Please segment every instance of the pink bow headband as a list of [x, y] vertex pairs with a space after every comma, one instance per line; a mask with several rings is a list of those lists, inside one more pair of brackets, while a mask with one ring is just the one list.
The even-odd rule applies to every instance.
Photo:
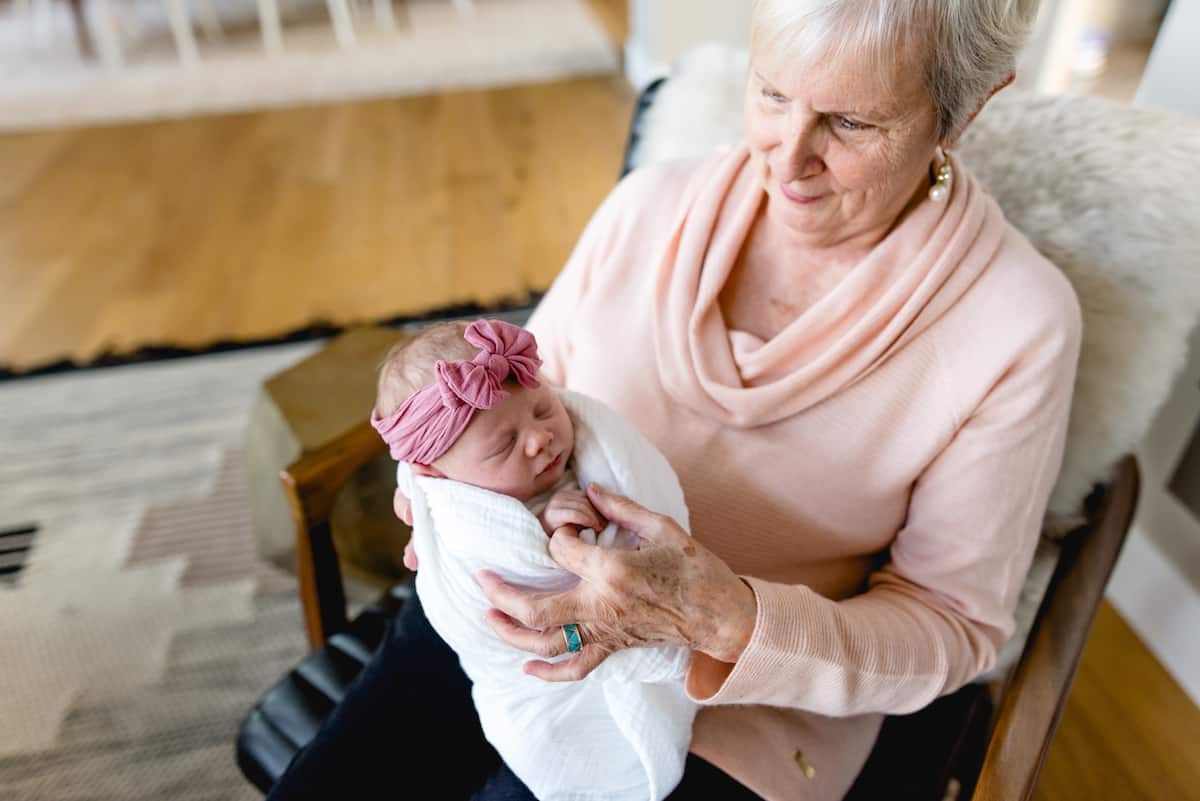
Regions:
[[382, 419], [373, 410], [370, 422], [390, 448], [391, 457], [398, 461], [429, 465], [446, 452], [464, 431], [477, 410], [491, 409], [510, 394], [501, 387], [510, 374], [523, 386], [532, 389], [541, 385], [537, 377], [542, 361], [538, 356], [536, 340], [528, 331], [504, 321], [480, 319], [470, 324], [463, 337], [482, 350], [471, 360], [438, 361], [435, 366], [436, 381], [411, 395], [392, 415]]

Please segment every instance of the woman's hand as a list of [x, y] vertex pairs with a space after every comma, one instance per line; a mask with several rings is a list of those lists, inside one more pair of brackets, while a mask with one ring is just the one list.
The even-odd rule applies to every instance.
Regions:
[[565, 592], [534, 592], [513, 587], [488, 570], [477, 573], [477, 580], [494, 608], [487, 613], [487, 620], [499, 637], [514, 647], [548, 658], [568, 652], [561, 625], [575, 622], [581, 635], [583, 649], [569, 659], [553, 663], [540, 660], [527, 661], [524, 672], [549, 681], [581, 680], [614, 651], [632, 647], [683, 645], [728, 663], [735, 662], [749, 641], [757, 613], [755, 594], [722, 560], [683, 531], [671, 518], [651, 512], [634, 502], [591, 484], [586, 493], [601, 515], [638, 535], [642, 541], [639, 550], [605, 549], [582, 542], [573, 526], [556, 529], [549, 542], [550, 555], [563, 567], [581, 577], [580, 584]]

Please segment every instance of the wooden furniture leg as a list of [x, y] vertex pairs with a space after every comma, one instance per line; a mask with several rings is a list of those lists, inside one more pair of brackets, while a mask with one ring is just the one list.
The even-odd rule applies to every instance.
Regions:
[[76, 39], [81, 56], [86, 60], [91, 60], [95, 58], [96, 52], [83, 6], [83, 0], [68, 0], [73, 20]]
[[327, 4], [339, 47], [344, 48], [352, 47], [356, 40], [347, 0], [327, 0]]
[[220, 41], [224, 39], [224, 31], [212, 0], [193, 0], [192, 7], [194, 8], [197, 19], [208, 41]]
[[121, 68], [123, 62], [123, 54], [112, 11], [111, 0], [88, 0], [88, 21], [101, 64], [107, 69], [113, 70]]
[[191, 24], [189, 12], [184, 0], [165, 0], [166, 7], [178, 55], [182, 64], [189, 66], [195, 64], [198, 60], [198, 51]]
[[390, 32], [396, 30], [396, 20], [393, 9], [391, 0], [374, 0], [374, 7], [376, 26], [382, 30]]
[[283, 44], [281, 32], [281, 25], [277, 0], [257, 0], [258, 12], [260, 28], [264, 49], [268, 55], [277, 55], [283, 51]]

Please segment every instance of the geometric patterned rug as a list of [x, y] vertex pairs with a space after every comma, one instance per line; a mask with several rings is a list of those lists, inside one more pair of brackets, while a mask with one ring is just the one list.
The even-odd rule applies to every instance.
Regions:
[[26, 541], [21, 567], [0, 584], [0, 799], [71, 801], [164, 799], [206, 801], [258, 798], [235, 766], [233, 744], [238, 724], [255, 699], [306, 651], [294, 580], [255, 556], [239, 445], [260, 381], [310, 354], [320, 343], [304, 343], [191, 358], [181, 361], [69, 373], [0, 384], [0, 531], [36, 530]]

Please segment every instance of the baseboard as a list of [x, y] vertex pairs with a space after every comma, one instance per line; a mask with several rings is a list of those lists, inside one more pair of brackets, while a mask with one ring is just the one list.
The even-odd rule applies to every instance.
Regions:
[[243, 340], [223, 340], [196, 347], [185, 347], [169, 344], [149, 343], [131, 351], [118, 353], [107, 352], [86, 362], [76, 362], [69, 359], [62, 359], [29, 368], [18, 369], [0, 362], [0, 383], [78, 370], [87, 370], [177, 359], [201, 355], [330, 338], [362, 324], [401, 328], [447, 319], [487, 316], [500, 318], [523, 325], [544, 293], [533, 292], [522, 298], [512, 299], [486, 307], [473, 302], [443, 307], [414, 315], [402, 315], [375, 321], [360, 321], [352, 325], [321, 323], [304, 327], [272, 337]]
[[1200, 611], [1200, 593], [1162, 553], [1145, 532], [1135, 525], [1130, 533], [1107, 590], [1107, 597], [1159, 661], [1196, 704], [1200, 706]]
[[640, 92], [655, 79], [669, 75], [670, 66], [663, 62], [657, 61], [650, 56], [641, 42], [631, 37], [627, 41], [624, 47], [624, 66], [626, 78], [636, 92]]

